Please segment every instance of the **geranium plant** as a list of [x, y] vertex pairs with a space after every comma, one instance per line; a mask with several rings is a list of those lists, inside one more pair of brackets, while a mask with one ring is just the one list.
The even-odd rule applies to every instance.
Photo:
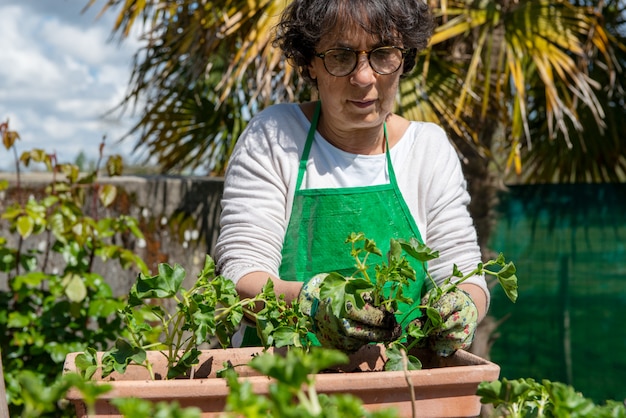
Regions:
[[499, 380], [480, 383], [476, 394], [481, 397], [481, 403], [493, 405], [494, 409], [488, 416], [497, 417], [506, 416], [512, 418], [539, 417], [568, 417], [621, 418], [626, 417], [626, 404], [622, 401], [609, 400], [602, 404], [597, 404], [569, 385], [544, 379], [540, 381], [530, 378], [509, 379], [503, 378]]
[[[157, 274], [151, 276], [141, 272], [129, 293], [126, 305], [119, 312], [125, 325], [124, 331], [117, 339], [114, 347], [106, 351], [99, 361], [96, 349], [90, 348], [77, 357], [77, 365], [84, 377], [91, 378], [100, 367], [104, 378], [113, 372], [124, 373], [129, 363], [147, 367], [153, 380], [155, 376], [146, 355], [147, 350], [160, 350], [167, 359], [167, 379], [190, 376], [191, 366], [197, 364], [201, 346], [217, 344], [224, 348], [230, 346], [231, 338], [245, 315], [255, 318], [259, 326], [259, 334], [266, 347], [291, 345], [302, 346], [302, 337], [309, 327], [306, 317], [299, 315], [295, 306], [288, 305], [284, 299], [275, 295], [272, 281], [268, 280], [261, 293], [254, 298], [240, 299], [233, 282], [215, 273], [215, 262], [207, 254], [203, 268], [188, 290], [184, 285], [186, 270], [180, 265], [159, 264]], [[257, 303], [264, 304], [263, 309], [256, 314], [253, 309]]]
[[[363, 233], [352, 233], [345, 241], [351, 245], [351, 253], [355, 260], [356, 271], [353, 275], [346, 277], [336, 272], [331, 272], [324, 281], [320, 289], [320, 298], [331, 300], [331, 307], [337, 316], [345, 315], [346, 305], [348, 301], [358, 308], [365, 306], [364, 294], [368, 294], [374, 305], [396, 313], [400, 302], [414, 304], [412, 309], [420, 309], [425, 319], [422, 327], [409, 327], [408, 334], [411, 338], [410, 343], [406, 343], [405, 336], [389, 344], [387, 352], [389, 359], [386, 365], [387, 370], [417, 369], [421, 368], [420, 360], [410, 355], [407, 362], [406, 355], [411, 349], [437, 330], [443, 322], [440, 313], [432, 306], [445, 294], [452, 291], [469, 278], [478, 275], [490, 275], [495, 277], [509, 299], [514, 303], [517, 299], [517, 280], [515, 264], [507, 262], [502, 253], [495, 259], [479, 264], [470, 272], [464, 275], [454, 264], [452, 274], [438, 286], [426, 268], [427, 262], [438, 257], [438, 253], [417, 240], [391, 239], [386, 261], [375, 266], [375, 278], [369, 277], [367, 260], [370, 254], [383, 255], [373, 240], [368, 239]], [[428, 299], [417, 303], [403, 294], [403, 289], [411, 280], [415, 280], [415, 272], [408, 261], [407, 255], [424, 264], [426, 275], [432, 286]]]

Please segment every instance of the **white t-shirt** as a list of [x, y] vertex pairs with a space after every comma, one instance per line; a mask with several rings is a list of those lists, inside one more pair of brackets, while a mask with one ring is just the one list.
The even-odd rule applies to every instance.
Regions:
[[[253, 118], [237, 142], [226, 172], [220, 224], [221, 228], [215, 252], [219, 273], [236, 282], [245, 274], [255, 271], [264, 271], [278, 276], [283, 240], [290, 217], [300, 160], [311, 124], [297, 104], [277, 104], [262, 111]], [[467, 208], [470, 199], [458, 156], [441, 127], [431, 123], [411, 122], [401, 140], [389, 150], [399, 188], [426, 245], [441, 255], [428, 263], [429, 271], [438, 284], [451, 275], [454, 263], [463, 273], [471, 272], [481, 260], [475, 229]], [[385, 154], [371, 155], [356, 155], [341, 150], [331, 145], [317, 132], [311, 149], [302, 188], [353, 187], [389, 183]], [[465, 281], [481, 286], [489, 301], [489, 292], [483, 276], [477, 276]]]

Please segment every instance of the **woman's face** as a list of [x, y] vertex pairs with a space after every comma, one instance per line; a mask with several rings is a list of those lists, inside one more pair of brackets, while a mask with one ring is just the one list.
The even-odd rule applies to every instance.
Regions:
[[[346, 76], [338, 77], [331, 75], [325, 68], [322, 58], [315, 56], [309, 67], [310, 74], [317, 82], [317, 86], [322, 104], [323, 115], [326, 123], [330, 123], [334, 129], [338, 129], [344, 131], [349, 130], [380, 127], [392, 110], [394, 105], [402, 68], [392, 74], [382, 75], [375, 72], [370, 66], [367, 54], [359, 54], [357, 66], [354, 71]], [[336, 30], [321, 38], [316, 50], [317, 53], [323, 53], [332, 48], [345, 47], [360, 51], [370, 51], [375, 48], [388, 45], [382, 45], [379, 40], [359, 27], [348, 30]], [[392, 45], [401, 47], [403, 45]]]

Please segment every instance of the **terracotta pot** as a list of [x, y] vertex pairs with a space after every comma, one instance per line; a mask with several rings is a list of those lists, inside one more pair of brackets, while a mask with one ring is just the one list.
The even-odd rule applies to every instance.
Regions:
[[[459, 351], [449, 358], [441, 358], [426, 352], [413, 353], [422, 361], [424, 368], [418, 371], [398, 372], [381, 371], [385, 360], [384, 346], [370, 345], [352, 355], [350, 364], [332, 373], [321, 373], [316, 376], [316, 388], [318, 392], [328, 394], [349, 393], [362, 399], [365, 408], [370, 411], [388, 408], [397, 408], [401, 417], [411, 417], [414, 408], [417, 417], [477, 417], [480, 413], [481, 405], [475, 393], [479, 382], [499, 379], [499, 366], [465, 351]], [[193, 406], [202, 409], [202, 417], [217, 417], [223, 410], [229, 389], [224, 379], [216, 377], [216, 372], [223, 368], [224, 361], [236, 365], [245, 365], [255, 354], [263, 352], [261, 348], [232, 348], [203, 351], [199, 363], [193, 371], [194, 379], [160, 380], [150, 380], [147, 371], [142, 367], [130, 365], [125, 375], [113, 374], [104, 380], [114, 388], [99, 398], [96, 405], [96, 414], [90, 417], [120, 417], [119, 412], [108, 402], [112, 399], [123, 397], [138, 397], [155, 402], [176, 400], [182, 407]], [[240, 377], [249, 380], [255, 388], [255, 393], [266, 394], [272, 380], [245, 366], [236, 368]], [[87, 417], [85, 405], [78, 390], [71, 389], [66, 396], [75, 406], [79, 418]], [[149, 352], [148, 356], [158, 374], [163, 373], [164, 356], [158, 352]], [[64, 368], [66, 373], [75, 371], [75, 358], [78, 353], [72, 353], [67, 356]], [[415, 399], [411, 400], [411, 391], [408, 381], [412, 387]], [[280, 349], [270, 350], [280, 355]]]

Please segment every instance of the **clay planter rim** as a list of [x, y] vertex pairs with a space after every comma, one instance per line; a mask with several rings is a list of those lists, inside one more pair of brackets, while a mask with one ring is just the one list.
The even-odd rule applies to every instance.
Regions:
[[[327, 394], [350, 393], [362, 399], [366, 410], [372, 411], [383, 408], [397, 408], [402, 416], [411, 416], [412, 405], [406, 401], [410, 394], [407, 378], [414, 389], [417, 410], [420, 417], [470, 417], [479, 415], [481, 406], [479, 399], [475, 394], [478, 384], [482, 381], [499, 379], [500, 366], [465, 351], [460, 350], [449, 358], [443, 359], [423, 352], [417, 355], [427, 368], [413, 371], [382, 371], [385, 359], [383, 346], [371, 345], [350, 356], [352, 362], [341, 371], [320, 373], [315, 376], [315, 385], [318, 392]], [[108, 403], [112, 399], [132, 396], [154, 401], [166, 400], [176, 400], [183, 406], [198, 406], [203, 410], [203, 417], [215, 417], [221, 413], [229, 389], [224, 378], [216, 378], [216, 371], [222, 368], [222, 361], [229, 361], [234, 365], [243, 365], [235, 368], [241, 378], [249, 381], [255, 388], [256, 393], [267, 394], [273, 380], [244, 365], [255, 355], [264, 351], [262, 347], [202, 350], [198, 367], [194, 368], [194, 373], [202, 377], [167, 380], [150, 380], [145, 369], [139, 366], [130, 367], [124, 375], [113, 374], [101, 383], [111, 384], [113, 389], [100, 397], [96, 406], [96, 417], [119, 417]], [[76, 407], [79, 418], [86, 416], [80, 392], [72, 387], [66, 396]], [[66, 358], [64, 372], [75, 371], [74, 359], [79, 353], [70, 353]], [[160, 352], [147, 352], [155, 368], [158, 373], [158, 361], [164, 358]], [[281, 349], [269, 348], [269, 352], [281, 353]]]

